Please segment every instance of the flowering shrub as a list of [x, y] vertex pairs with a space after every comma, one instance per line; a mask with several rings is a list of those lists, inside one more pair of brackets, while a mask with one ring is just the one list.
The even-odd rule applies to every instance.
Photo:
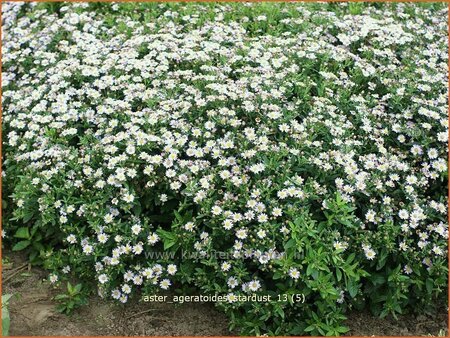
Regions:
[[[342, 325], [347, 309], [367, 307], [380, 316], [417, 309], [428, 310], [445, 294], [447, 283], [447, 88], [447, 8], [439, 4], [290, 4], [24, 3], [6, 3], [3, 7], [3, 194], [5, 238], [14, 250], [27, 250], [32, 260], [50, 269], [50, 282], [59, 283], [72, 273], [103, 296], [124, 303], [131, 297], [184, 286], [197, 287], [197, 293], [226, 295], [226, 301], [216, 304], [230, 315], [231, 325], [245, 334], [298, 335], [342, 334], [348, 330]], [[241, 295], [272, 295], [272, 302], [243, 301]]]

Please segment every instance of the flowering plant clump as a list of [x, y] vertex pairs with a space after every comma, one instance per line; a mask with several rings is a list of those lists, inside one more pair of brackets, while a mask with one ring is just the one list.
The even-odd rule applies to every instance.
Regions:
[[[366, 308], [381, 316], [422, 309], [427, 311], [445, 295], [447, 284], [447, 151], [448, 129], [447, 8], [442, 4], [287, 3], [227, 4], [125, 3], [12, 3], [3, 4], [3, 173], [4, 239], [16, 250], [27, 250], [31, 260], [50, 269], [49, 281], [56, 284], [73, 274], [104, 297], [126, 303], [130, 298], [183, 286], [196, 287], [199, 293], [224, 295], [227, 301], [216, 303], [243, 334], [298, 335], [337, 335], [344, 332], [345, 311]], [[242, 301], [242, 295], [272, 295], [271, 302]]]

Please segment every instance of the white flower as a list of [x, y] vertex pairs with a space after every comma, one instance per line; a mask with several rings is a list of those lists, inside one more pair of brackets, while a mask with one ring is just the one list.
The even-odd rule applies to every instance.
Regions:
[[113, 220], [113, 215], [109, 214], [106, 214], [104, 217], [105, 224], [106, 222], [107, 224], [112, 222]]
[[232, 303], [237, 301], [238, 299], [238, 298], [235, 294], [231, 293], [227, 294], [226, 298], [229, 303]]
[[122, 288], [121, 288], [123, 293], [128, 294], [132, 293], [131, 292], [131, 287], [127, 284], [123, 284]]
[[83, 246], [83, 253], [86, 253], [84, 254], [89, 255], [93, 253], [93, 247], [91, 245], [87, 244]]
[[73, 244], [75, 244], [77, 241], [76, 236], [72, 234], [70, 234], [66, 239], [68, 243]]
[[133, 284], [136, 285], [141, 285], [143, 283], [143, 279], [142, 276], [139, 276], [137, 275], [133, 277]]
[[403, 209], [401, 210], [400, 210], [398, 214], [400, 218], [404, 220], [409, 218], [409, 214], [407, 210]]
[[222, 209], [218, 206], [213, 206], [211, 211], [213, 215], [217, 216], [221, 214], [222, 213]]
[[261, 239], [265, 238], [266, 236], [266, 231], [262, 229], [261, 229], [257, 232], [257, 236]]
[[232, 220], [228, 219], [226, 219], [225, 221], [224, 219], [223, 225], [224, 229], [229, 230], [233, 227], [233, 223]]
[[106, 274], [102, 274], [98, 276], [98, 279], [101, 284], [106, 284], [104, 283], [108, 282], [109, 279]]
[[166, 290], [170, 287], [171, 283], [169, 279], [163, 279], [160, 283], [160, 285], [161, 289]]
[[221, 270], [225, 272], [229, 271], [231, 268], [231, 264], [227, 262], [223, 262], [221, 265]]
[[298, 279], [300, 276], [300, 275], [299, 271], [295, 268], [291, 268], [289, 271], [289, 276], [294, 279]]
[[57, 282], [59, 278], [58, 277], [57, 275], [53, 274], [52, 273], [49, 277], [50, 282], [53, 284]]
[[122, 196], [122, 199], [127, 203], [132, 203], [134, 200], [134, 196], [131, 194], [126, 194]]
[[142, 227], [138, 224], [136, 224], [132, 226], [131, 229], [132, 233], [135, 235], [140, 235], [138, 234], [142, 231]]
[[133, 245], [132, 252], [136, 255], [140, 255], [143, 251], [144, 250], [142, 244], [139, 243], [134, 246]]
[[227, 285], [232, 289], [233, 289], [239, 285], [237, 280], [236, 278], [232, 276], [233, 277], [229, 277], [227, 281]]
[[373, 210], [369, 210], [368, 212], [367, 210], [366, 216], [366, 220], [369, 222], [375, 222], [375, 218], [376, 214]]
[[153, 245], [159, 241], [159, 236], [155, 233], [151, 233], [153, 234], [150, 234], [147, 238], [149, 244]]
[[260, 214], [259, 216], [258, 214], [257, 220], [258, 218], [258, 222], [263, 223], [267, 222], [268, 220], [268, 218], [266, 214]]
[[263, 172], [265, 168], [265, 165], [261, 163], [253, 165], [250, 167], [250, 171], [256, 174]]
[[249, 282], [248, 285], [249, 290], [254, 292], [259, 290], [261, 287], [261, 285], [259, 281], [257, 280], [253, 280]]
[[370, 249], [365, 250], [365, 255], [368, 260], [373, 260], [375, 258], [376, 254], [374, 250], [369, 248]]
[[272, 210], [272, 215], [276, 217], [278, 217], [282, 216], [282, 209], [277, 207]]
[[114, 299], [119, 299], [121, 296], [121, 292], [117, 289], [115, 289], [111, 291], [111, 297]]
[[244, 239], [247, 238], [247, 230], [245, 229], [240, 229], [236, 231], [236, 237], [240, 239]]
[[193, 222], [188, 222], [184, 225], [184, 229], [188, 231], [192, 232], [195, 226]]
[[106, 243], [109, 237], [109, 236], [103, 233], [101, 233], [97, 235], [97, 238], [99, 242], [103, 244]]
[[333, 247], [337, 250], [344, 250], [348, 247], [348, 243], [340, 241], [336, 241], [333, 243]]
[[172, 264], [169, 264], [167, 268], [167, 272], [169, 275], [173, 275], [177, 272], [177, 268], [176, 265]]

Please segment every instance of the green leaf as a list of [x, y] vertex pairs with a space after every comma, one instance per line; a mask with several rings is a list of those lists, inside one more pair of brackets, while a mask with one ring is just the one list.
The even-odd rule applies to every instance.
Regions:
[[31, 243], [29, 240], [24, 240], [26, 241], [21, 241], [16, 244], [12, 249], [14, 251], [19, 251], [24, 249], [28, 247]]
[[139, 203], [135, 204], [135, 205], [133, 209], [133, 213], [134, 211], [135, 216], [140, 216], [142, 212], [142, 208], [140, 203]]
[[290, 249], [288, 248], [294, 247], [296, 243], [294, 239], [290, 238], [292, 239], [288, 240], [284, 246], [285, 250]]
[[6, 295], [2, 295], [2, 307], [7, 306], [9, 301], [13, 295], [11, 294], [4, 294]]
[[347, 289], [349, 293], [349, 295], [353, 298], [355, 297], [358, 291], [358, 286], [354, 281], [350, 279], [347, 284]]
[[174, 213], [177, 220], [182, 223], [183, 222], [183, 218], [179, 212], [175, 210]]
[[24, 223], [26, 223], [30, 221], [33, 217], [34, 216], [34, 212], [32, 211], [28, 211], [30, 212], [25, 213], [23, 220]]
[[29, 227], [20, 227], [16, 232], [13, 237], [25, 239], [30, 239]]
[[384, 249], [382, 249], [378, 259], [378, 263], [377, 264], [376, 269], [379, 270], [385, 266], [388, 255], [387, 251]]
[[342, 273], [338, 267], [336, 270], [336, 273], [337, 281], [341, 281], [342, 277]]
[[285, 318], [285, 314], [283, 309], [281, 307], [277, 307], [275, 310], [276, 313], [283, 319]]
[[176, 240], [165, 240], [164, 243], [164, 250], [168, 249], [175, 245], [176, 244]]
[[82, 288], [82, 284], [77, 284], [75, 287], [75, 292], [78, 293], [80, 292]]
[[68, 282], [67, 285], [67, 289], [70, 295], [71, 294], [73, 293], [73, 288], [70, 282]]
[[341, 326], [336, 329], [337, 331], [337, 332], [341, 333], [345, 333], [349, 331], [350, 329], [347, 327]]
[[2, 336], [9, 336], [10, 319], [8, 307], [8, 305], [10, 298], [14, 295], [10, 294], [5, 294], [7, 295], [2, 295], [2, 310], [1, 314], [2, 318]]
[[351, 253], [353, 254], [350, 254], [346, 260], [346, 264], [351, 264], [355, 257], [355, 253]]
[[434, 284], [432, 279], [428, 278], [426, 281], [426, 288], [428, 293], [430, 294], [432, 293]]
[[309, 332], [315, 330], [316, 326], [315, 328], [315, 325], [311, 325], [307, 327], [303, 330], [306, 332]]
[[272, 278], [274, 280], [280, 279], [281, 278], [281, 274], [279, 272], [275, 272]]
[[58, 294], [60, 295], [56, 295], [54, 298], [54, 300], [61, 300], [69, 298], [69, 296], [65, 294]]
[[9, 336], [10, 319], [8, 311], [5, 311], [5, 313], [2, 309], [2, 336]]

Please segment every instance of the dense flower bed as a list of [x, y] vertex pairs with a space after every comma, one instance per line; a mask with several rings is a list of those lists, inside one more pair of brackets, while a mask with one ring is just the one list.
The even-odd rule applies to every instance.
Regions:
[[[3, 237], [14, 250], [27, 250], [32, 260], [50, 269], [50, 282], [58, 283], [73, 275], [104, 297], [126, 303], [130, 298], [165, 290], [197, 288], [193, 293], [225, 295], [226, 301], [217, 304], [230, 315], [231, 324], [246, 334], [337, 334], [346, 332], [343, 314], [350, 308], [367, 308], [382, 316], [417, 309], [428, 310], [447, 293], [447, 142], [448, 138], [447, 91], [447, 9], [441, 4], [194, 4], [4, 3], [3, 8]], [[239, 295], [272, 295], [273, 302], [241, 301]]]

